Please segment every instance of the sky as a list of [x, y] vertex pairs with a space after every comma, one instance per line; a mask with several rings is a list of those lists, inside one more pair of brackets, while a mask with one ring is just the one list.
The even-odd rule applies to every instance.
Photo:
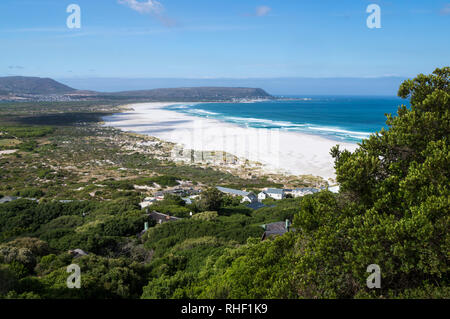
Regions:
[[[281, 78], [298, 77], [328, 78], [351, 77], [361, 78], [392, 77], [411, 77], [419, 73], [431, 73], [435, 68], [450, 65], [450, 0], [394, 0], [388, 1], [338, 0], [136, 0], [1, 0], [0, 5], [0, 76], [19, 75], [72, 79], [95, 78], [187, 78], [193, 79], [248, 78]], [[370, 14], [365, 11], [370, 4], [377, 4], [381, 10], [381, 28], [368, 28], [366, 21]], [[69, 29], [66, 22], [70, 14], [66, 10], [70, 4], [77, 4], [81, 10], [81, 28]]]

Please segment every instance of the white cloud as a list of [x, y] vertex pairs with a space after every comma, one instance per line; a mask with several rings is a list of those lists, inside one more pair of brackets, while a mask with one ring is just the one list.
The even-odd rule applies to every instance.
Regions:
[[260, 6], [256, 8], [256, 15], [260, 17], [262, 17], [268, 15], [272, 10], [272, 8], [267, 6]]
[[165, 16], [164, 12], [165, 10], [164, 6], [158, 1], [154, 0], [147, 0], [143, 1], [133, 0], [118, 0], [118, 3], [125, 5], [137, 12], [143, 14], [149, 14], [155, 16], [160, 22], [166, 26], [172, 26], [176, 23], [174, 21]]
[[143, 2], [135, 0], [118, 0], [119, 3], [125, 5], [138, 12], [143, 14], [147, 13], [156, 14], [161, 14], [165, 10], [164, 9], [163, 5], [159, 2], [154, 0], [148, 0]]

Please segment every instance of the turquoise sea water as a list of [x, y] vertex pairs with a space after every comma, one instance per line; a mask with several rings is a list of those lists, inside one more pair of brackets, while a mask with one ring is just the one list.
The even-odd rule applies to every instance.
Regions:
[[222, 103], [178, 104], [166, 107], [166, 109], [194, 116], [210, 118], [249, 127], [286, 130], [318, 135], [335, 140], [355, 143], [386, 126], [386, 113], [397, 114], [398, 107], [402, 104], [409, 106], [408, 101], [393, 97], [299, 97], [294, 100], [285, 100], [265, 101], [249, 103]]

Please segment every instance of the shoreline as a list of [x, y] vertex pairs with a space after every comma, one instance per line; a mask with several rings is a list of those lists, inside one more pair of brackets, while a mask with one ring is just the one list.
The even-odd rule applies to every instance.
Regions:
[[199, 151], [221, 151], [262, 164], [264, 170], [268, 173], [291, 175], [309, 175], [318, 176], [328, 181], [335, 179], [333, 159], [329, 153], [331, 148], [338, 144], [344, 149], [353, 151], [357, 148], [357, 144], [339, 142], [310, 134], [269, 129], [245, 127], [213, 119], [191, 116], [162, 108], [167, 106], [180, 104], [193, 106], [201, 102], [150, 102], [125, 105], [121, 108], [123, 112], [103, 117], [104, 126], [111, 126], [126, 132], [130, 132], [152, 136], [168, 142], [174, 143], [185, 149]]

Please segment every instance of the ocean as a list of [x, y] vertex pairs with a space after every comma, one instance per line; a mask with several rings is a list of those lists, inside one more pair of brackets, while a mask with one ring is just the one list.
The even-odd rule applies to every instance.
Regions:
[[290, 99], [236, 103], [222, 103], [176, 104], [165, 107], [164, 109], [174, 111], [192, 116], [214, 119], [239, 125], [245, 127], [272, 129], [278, 129], [288, 131], [295, 131], [307, 134], [318, 135], [330, 139], [343, 142], [357, 143], [371, 134], [387, 127], [385, 123], [386, 119], [385, 114], [397, 114], [398, 107], [402, 104], [409, 106], [408, 101], [395, 97], [379, 97], [322, 96], [318, 97], [294, 97]]

